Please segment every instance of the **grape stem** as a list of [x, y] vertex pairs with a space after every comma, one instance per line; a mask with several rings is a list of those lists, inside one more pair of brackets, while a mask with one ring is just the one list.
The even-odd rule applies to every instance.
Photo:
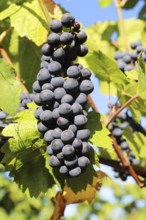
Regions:
[[138, 98], [139, 98], [139, 95], [137, 94], [135, 95], [127, 101], [124, 105], [111, 115], [109, 117], [105, 123], [106, 125], [107, 128], [111, 122], [116, 118], [119, 113], [134, 101]]
[[95, 112], [99, 112], [97, 107], [94, 102], [91, 96], [89, 94], [88, 96], [88, 101], [90, 104], [92, 108]]
[[13, 27], [8, 28], [5, 32], [4, 30], [0, 35], [0, 45], [2, 45], [3, 41], [10, 31], [13, 30]]
[[[126, 170], [126, 168], [122, 166], [120, 161], [112, 160], [113, 159], [102, 158], [100, 155], [99, 157], [99, 162], [102, 164], [109, 166], [113, 168], [115, 168], [120, 171], [122, 171]], [[144, 167], [140, 167], [136, 165], [132, 165], [134, 166], [131, 166], [137, 175], [142, 176], [140, 177], [146, 178], [146, 169]], [[143, 187], [145, 186], [144, 181], [142, 184], [142, 188]]]
[[121, 1], [119, 0], [114, 0], [115, 5], [117, 9], [119, 20], [120, 30], [121, 36], [124, 42], [125, 49], [128, 51], [128, 45], [127, 41], [125, 28], [123, 16], [122, 12], [122, 8], [126, 3], [126, 1], [119, 2]]
[[[0, 48], [0, 54], [8, 63], [12, 65], [12, 62], [5, 49], [1, 47]], [[28, 91], [24, 84], [22, 82], [18, 74], [16, 76], [16, 80], [19, 81], [24, 92], [28, 93]]]
[[51, 200], [54, 206], [54, 210], [52, 215], [50, 219], [51, 220], [58, 220], [62, 217], [64, 216], [64, 211], [66, 206], [65, 202], [63, 198], [62, 192], [57, 192], [56, 196], [54, 196], [56, 197], [51, 199]]
[[124, 168], [125, 169], [126, 169], [135, 180], [139, 187], [141, 188], [145, 186], [145, 182], [140, 180], [137, 174], [131, 165], [130, 165], [128, 160], [126, 160], [126, 159], [123, 155], [120, 148], [119, 147], [116, 141], [116, 140], [113, 135], [110, 135], [113, 141], [113, 147], [117, 155], [120, 160], [122, 165]]

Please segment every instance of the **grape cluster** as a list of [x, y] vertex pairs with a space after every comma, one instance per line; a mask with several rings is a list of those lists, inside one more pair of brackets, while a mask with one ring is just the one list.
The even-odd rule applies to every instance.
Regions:
[[79, 56], [84, 56], [87, 54], [88, 50], [84, 43], [86, 41], [87, 37], [86, 33], [80, 29], [80, 25], [71, 14], [67, 13], [62, 16], [61, 21], [57, 20], [52, 20], [50, 24], [50, 28], [52, 32], [48, 37], [47, 42], [42, 47], [42, 55], [40, 67], [40, 71], [38, 72], [36, 81], [33, 84], [33, 90], [35, 94], [34, 101], [39, 107], [35, 110], [35, 116], [38, 120], [38, 130], [42, 133], [43, 137], [47, 144], [47, 152], [50, 156], [49, 165], [54, 168], [58, 168], [60, 173], [68, 177], [75, 177], [80, 175], [86, 168], [89, 164], [90, 160], [90, 146], [87, 141], [90, 135], [90, 131], [85, 126], [88, 120], [87, 117], [88, 113], [84, 110], [87, 100], [88, 95], [93, 91], [94, 87], [90, 79], [91, 75], [91, 71], [87, 68], [83, 68], [82, 64], [74, 64], [73, 61]]
[[132, 50], [131, 54], [130, 52], [123, 52], [119, 51], [115, 52], [114, 57], [114, 58], [116, 61], [118, 66], [123, 72], [128, 71], [135, 69], [136, 64], [138, 59], [139, 54], [142, 52], [142, 57], [145, 63], [146, 61], [146, 47], [142, 46], [142, 43], [139, 41], [135, 41], [137, 42], [132, 42], [130, 46]]
[[[129, 116], [127, 112], [126, 113], [122, 113], [118, 115], [115, 121], [109, 126], [109, 130], [110, 130], [112, 134], [115, 138], [123, 153], [126, 154], [129, 161], [131, 165], [135, 165], [139, 163], [137, 159], [136, 159], [134, 154], [129, 147], [128, 143], [126, 141], [122, 136], [123, 133], [125, 128], [127, 127], [131, 129], [132, 132], [140, 132], [144, 134], [145, 135], [146, 133], [142, 126], [141, 125], [136, 123], [131, 116]], [[117, 173], [115, 177], [119, 177], [123, 180], [126, 180], [128, 175], [128, 172], [125, 170], [124, 169], [119, 171], [118, 169], [114, 169], [115, 173], [116, 171]]]

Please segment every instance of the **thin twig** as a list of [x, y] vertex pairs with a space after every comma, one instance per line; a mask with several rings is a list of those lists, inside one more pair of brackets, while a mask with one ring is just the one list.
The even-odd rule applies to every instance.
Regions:
[[13, 27], [8, 28], [5, 32], [4, 30], [0, 35], [0, 45], [1, 45], [3, 41], [10, 31], [12, 31]]
[[120, 2], [120, 6], [123, 7], [124, 7], [128, 0], [123, 0]]
[[139, 95], [135, 94], [137, 95], [135, 95], [131, 98], [120, 108], [108, 118], [105, 124], [106, 124], [106, 127], [108, 127], [111, 122], [116, 118], [118, 114], [130, 104], [138, 98], [139, 98]]
[[115, 5], [117, 9], [119, 20], [120, 28], [121, 36], [124, 42], [125, 49], [128, 51], [128, 46], [126, 34], [124, 22], [122, 11], [122, 8], [120, 0], [114, 0]]
[[130, 174], [135, 180], [136, 182], [141, 188], [145, 186], [145, 181], [141, 181], [138, 176], [137, 174], [132, 167], [131, 165], [130, 167], [130, 164], [128, 160], [126, 160], [126, 159], [123, 155], [121, 150], [118, 145], [115, 138], [114, 138], [112, 134], [111, 137], [113, 141], [113, 146], [115, 151], [123, 166]]
[[89, 94], [88, 96], [88, 100], [92, 108], [95, 112], [99, 112], [97, 107], [94, 102], [91, 96]]

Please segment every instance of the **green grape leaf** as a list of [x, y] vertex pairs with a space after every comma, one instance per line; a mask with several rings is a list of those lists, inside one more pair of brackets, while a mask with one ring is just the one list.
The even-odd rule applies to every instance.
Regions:
[[100, 51], [96, 52], [92, 52], [94, 53], [89, 57], [86, 59], [88, 59], [89, 67], [90, 65], [92, 69], [95, 74], [99, 79], [103, 81], [112, 82], [119, 85], [122, 85], [128, 82], [127, 78], [125, 76], [121, 70], [118, 67], [115, 61], [113, 60], [109, 57], [104, 54]]
[[0, 108], [6, 112], [7, 113], [11, 115], [15, 114], [19, 106], [20, 100], [20, 95], [22, 91], [22, 89], [21, 85], [16, 79], [16, 74], [14, 68], [4, 60], [0, 60], [0, 89], [1, 87], [0, 94]]
[[2, 152], [4, 153], [4, 157], [2, 162], [6, 164], [6, 169], [10, 171], [10, 176], [12, 176], [21, 189], [25, 192], [27, 192], [32, 196], [36, 197], [42, 192], [46, 192], [48, 188], [51, 188], [55, 182], [54, 182], [53, 178], [48, 170], [45, 165], [46, 161], [44, 156], [46, 148], [46, 145], [37, 129], [37, 121], [34, 117], [34, 109], [25, 110], [18, 114], [13, 124], [9, 124], [2, 132], [3, 136], [10, 137], [7, 144], [2, 147]]
[[134, 0], [130, 1], [126, 1], [126, 5], [125, 3], [123, 8], [126, 9], [130, 9], [134, 7], [135, 7], [136, 3], [137, 5], [138, 0]]
[[48, 34], [49, 26], [46, 21], [46, 19], [42, 10], [39, 4], [38, 0], [30, 2], [23, 3], [25, 4], [19, 5], [11, 4], [10, 7], [3, 11], [0, 16], [0, 20], [10, 17], [11, 25], [18, 33], [20, 37], [26, 37], [26, 36], [31, 40], [37, 45], [39, 46], [46, 41], [47, 36]]
[[112, 0], [99, 0], [99, 6], [102, 8], [109, 6], [112, 4]]
[[25, 85], [30, 92], [32, 91], [32, 85], [36, 78], [36, 74], [37, 74], [40, 68], [41, 56], [41, 51], [40, 47], [38, 47], [31, 41], [24, 37], [24, 38], [19, 37], [18, 33], [14, 30], [6, 37], [3, 43], [3, 44], [13, 63], [13, 65], [16, 71], [19, 75]]
[[139, 95], [142, 99], [146, 100], [146, 66], [143, 60], [142, 59], [142, 55], [141, 55], [138, 61], [137, 69], [138, 75], [138, 91], [137, 91]]
[[91, 137], [90, 135], [89, 141], [95, 146], [101, 147], [104, 148], [112, 148], [112, 139], [109, 137], [110, 133], [108, 129], [107, 129], [103, 123], [101, 123], [100, 114], [95, 112], [89, 112], [88, 116], [88, 120], [87, 127], [90, 131], [91, 133]]
[[128, 127], [127, 126], [124, 130], [123, 137], [127, 142], [130, 148], [133, 152], [136, 158], [136, 159], [145, 158], [146, 148], [146, 142], [145, 135], [140, 132], [136, 132], [132, 133], [134, 132]]

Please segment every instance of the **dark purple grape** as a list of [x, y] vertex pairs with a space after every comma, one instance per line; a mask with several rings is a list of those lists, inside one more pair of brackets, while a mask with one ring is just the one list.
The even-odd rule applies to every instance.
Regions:
[[92, 73], [91, 72], [88, 68], [82, 68], [81, 71], [81, 77], [84, 79], [89, 79], [90, 78]]
[[64, 61], [64, 60], [66, 56], [66, 52], [64, 48], [58, 48], [54, 51], [53, 55], [53, 59], [57, 61], [61, 61], [60, 62]]
[[42, 54], [43, 54], [47, 56], [51, 54], [52, 50], [49, 44], [47, 43], [45, 43], [42, 47]]
[[61, 101], [62, 105], [64, 103], [72, 104], [73, 102], [73, 96], [69, 95], [71, 94], [66, 94], [62, 97]]
[[32, 86], [34, 92], [39, 93], [43, 90], [42, 89], [40, 85], [38, 80], [34, 82]]
[[40, 116], [40, 120], [45, 123], [51, 123], [53, 119], [53, 116], [52, 111], [48, 110], [45, 110], [41, 112]]
[[73, 25], [75, 21], [75, 19], [70, 13], [66, 13], [62, 16], [61, 20], [61, 24], [62, 22], [63, 26], [68, 27], [74, 26]]
[[48, 126], [46, 125], [41, 122], [39, 122], [37, 126], [39, 132], [44, 133], [48, 130]]
[[69, 144], [72, 143], [73, 140], [75, 136], [73, 132], [70, 130], [64, 130], [61, 134], [61, 139], [65, 144]]
[[77, 103], [83, 106], [84, 105], [87, 103], [88, 99], [87, 100], [87, 95], [83, 93], [79, 93], [75, 100], [75, 103]]
[[62, 31], [62, 25], [61, 21], [57, 20], [52, 20], [50, 23], [50, 28], [52, 32], [58, 33]]
[[51, 33], [48, 37], [48, 42], [52, 47], [56, 47], [60, 45], [60, 35], [56, 33]]
[[62, 69], [62, 67], [60, 63], [56, 61], [52, 61], [52, 62], [48, 64], [48, 69], [50, 74], [55, 75], [55, 76], [61, 73]]
[[56, 127], [53, 132], [53, 136], [56, 140], [56, 138], [60, 138], [61, 136], [62, 130], [60, 128]]
[[54, 92], [55, 99], [58, 101], [61, 101], [62, 98], [66, 93], [65, 89], [61, 87], [59, 87], [55, 89]]
[[59, 117], [57, 120], [57, 125], [62, 129], [64, 129], [68, 127], [70, 122], [69, 120], [63, 117]]
[[70, 45], [74, 39], [74, 35], [71, 33], [67, 32], [63, 32], [60, 37], [60, 40], [62, 44], [66, 45]]
[[49, 82], [51, 78], [51, 76], [47, 69], [43, 68], [41, 69], [40, 70], [37, 76], [37, 80], [41, 83]]
[[72, 113], [72, 106], [71, 105], [67, 103], [64, 103], [60, 105], [59, 108], [59, 112], [60, 116], [65, 117], [65, 118], [70, 116]]
[[72, 146], [76, 149], [74, 150], [80, 151], [82, 148], [83, 143], [82, 143], [81, 139], [77, 138], [76, 137], [72, 143]]
[[80, 83], [79, 89], [81, 93], [82, 92], [86, 94], [90, 94], [94, 89], [94, 85], [93, 84], [90, 80], [86, 79], [84, 80]]
[[87, 34], [83, 31], [79, 31], [76, 35], [76, 39], [77, 43], [81, 44], [85, 42], [87, 39]]
[[77, 67], [79, 66], [73, 65], [71, 66], [67, 69], [67, 76], [71, 78], [78, 78], [80, 75], [80, 69]]
[[54, 139], [51, 143], [51, 147], [54, 153], [62, 152], [61, 151], [64, 145], [62, 141], [60, 140], [62, 139]]
[[56, 167], [60, 167], [61, 165], [61, 163], [58, 158], [54, 155], [52, 155], [51, 157], [50, 155], [49, 161], [49, 165], [54, 168]]
[[74, 156], [75, 154], [75, 150], [72, 145], [66, 144], [68, 145], [66, 145], [62, 148], [62, 152], [65, 158], [70, 158]]
[[77, 55], [81, 57], [85, 56], [88, 52], [88, 49], [86, 45], [82, 44], [80, 45], [79, 45], [76, 47]]
[[90, 136], [90, 132], [89, 129], [81, 129], [77, 131], [77, 136], [76, 134], [77, 138], [78, 138], [82, 140], [83, 141], [87, 141]]
[[71, 130], [75, 135], [77, 131], [77, 126], [73, 124], [70, 124], [68, 128], [68, 130]]
[[67, 93], [71, 94], [75, 94], [78, 90], [79, 84], [78, 86], [78, 81], [77, 80], [73, 78], [70, 78], [66, 80], [65, 81], [63, 86], [64, 88], [67, 92]]
[[49, 145], [54, 138], [53, 135], [53, 130], [47, 130], [49, 131], [45, 132], [44, 137], [44, 139]]
[[69, 158], [65, 158], [64, 163], [69, 169], [76, 167], [78, 163], [78, 159], [77, 156], [72, 156], [71, 158], [67, 157]]
[[60, 167], [59, 172], [64, 175], [68, 175], [69, 170], [68, 169], [65, 165], [64, 165]]
[[54, 88], [61, 87], [62, 87], [64, 82], [64, 78], [62, 77], [55, 77], [51, 79], [51, 84], [52, 84]]
[[75, 167], [77, 168], [74, 168], [69, 171], [69, 175], [72, 177], [76, 177], [80, 175], [82, 171], [80, 167]]
[[52, 149], [50, 144], [47, 148], [46, 152], [47, 150], [47, 152], [50, 156], [54, 154], [54, 153]]
[[42, 90], [47, 90], [45, 89], [53, 91], [54, 87], [53, 86], [51, 83], [44, 83], [42, 86]]
[[88, 157], [82, 156], [78, 158], [78, 166], [81, 168], [85, 168], [89, 165], [90, 161]]
[[54, 93], [50, 90], [46, 90], [48, 89], [44, 90], [39, 94], [40, 100], [43, 104], [47, 104], [53, 101], [54, 99]]
[[74, 123], [77, 127], [78, 128], [82, 128], [86, 125], [88, 120], [87, 120], [86, 116], [80, 114], [75, 116], [73, 121]]

